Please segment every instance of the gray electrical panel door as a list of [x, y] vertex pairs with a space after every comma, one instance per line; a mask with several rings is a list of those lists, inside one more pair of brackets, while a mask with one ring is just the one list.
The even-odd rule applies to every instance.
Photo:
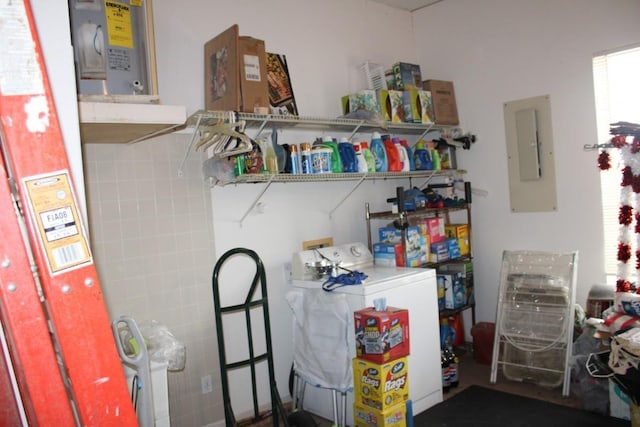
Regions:
[[118, 1], [100, 0], [69, 0], [70, 21], [75, 60], [78, 92], [82, 95], [155, 95], [155, 80], [149, 70], [155, 70], [155, 64], [150, 66], [154, 56], [149, 46], [149, 36], [150, 26], [148, 25], [146, 11], [151, 9], [144, 4], [150, 0], [122, 0]]

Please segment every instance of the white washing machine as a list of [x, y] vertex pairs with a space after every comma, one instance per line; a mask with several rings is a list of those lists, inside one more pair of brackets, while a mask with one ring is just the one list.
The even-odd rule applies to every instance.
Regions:
[[[341, 301], [345, 301], [349, 311], [346, 339], [336, 330], [317, 318], [306, 318], [303, 329], [294, 330], [294, 334], [321, 331], [324, 340], [334, 340], [334, 345], [330, 347], [336, 352], [346, 353], [350, 361], [355, 355], [355, 335], [353, 327], [353, 311], [374, 306], [374, 300], [384, 297], [388, 306], [407, 309], [409, 313], [410, 353], [408, 358], [409, 372], [409, 392], [413, 407], [413, 413], [418, 414], [443, 400], [441, 377], [439, 323], [437, 296], [437, 284], [435, 270], [426, 268], [399, 268], [374, 266], [373, 256], [366, 245], [359, 242], [298, 252], [293, 256], [291, 268], [292, 293], [322, 295], [321, 301], [333, 308]], [[321, 261], [323, 257], [338, 262], [340, 266], [366, 274], [363, 284], [338, 287], [329, 293], [320, 291], [325, 280], [312, 280], [312, 274], [306, 266], [315, 262]], [[304, 397], [304, 409], [330, 420], [334, 419], [332, 390], [306, 385]], [[347, 425], [353, 425], [353, 393], [349, 390], [346, 403]], [[299, 321], [298, 316], [294, 311], [294, 322]], [[300, 365], [306, 361], [295, 359]], [[349, 362], [349, 375], [352, 370]]]

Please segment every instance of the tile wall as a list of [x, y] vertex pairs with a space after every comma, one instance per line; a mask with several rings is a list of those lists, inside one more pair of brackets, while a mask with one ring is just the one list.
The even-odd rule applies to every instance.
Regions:
[[[190, 152], [180, 177], [178, 173], [189, 140], [189, 136], [176, 134], [164, 136], [134, 144], [84, 144], [83, 150], [90, 236], [94, 256], [108, 310], [112, 319], [127, 314], [139, 322], [155, 320], [165, 325], [186, 347], [186, 368], [179, 372], [168, 372], [169, 395], [172, 426], [201, 426], [223, 417], [211, 283], [211, 275], [215, 260], [210, 188], [202, 177], [202, 153]], [[213, 393], [202, 394], [201, 379], [204, 375], [212, 375], [214, 387]]]

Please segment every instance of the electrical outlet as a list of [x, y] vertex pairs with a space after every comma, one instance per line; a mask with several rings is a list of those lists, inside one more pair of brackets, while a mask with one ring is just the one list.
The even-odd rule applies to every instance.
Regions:
[[207, 394], [212, 392], [213, 390], [212, 376], [209, 374], [202, 377], [201, 378], [201, 382], [202, 394]]

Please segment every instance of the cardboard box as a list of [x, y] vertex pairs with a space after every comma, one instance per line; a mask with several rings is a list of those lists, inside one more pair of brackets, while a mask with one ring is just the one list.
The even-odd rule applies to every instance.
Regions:
[[406, 403], [409, 398], [409, 383], [408, 360], [405, 356], [404, 357], [380, 364], [359, 358], [353, 358], [354, 398], [354, 404], [364, 408], [372, 408], [383, 412], [397, 405]]
[[361, 359], [376, 363], [385, 363], [408, 355], [410, 348], [408, 310], [399, 308], [389, 307], [381, 311], [377, 311], [372, 307], [354, 311], [354, 322], [356, 349], [356, 355]]
[[448, 246], [446, 240], [442, 240], [438, 242], [431, 243], [430, 248], [430, 262], [442, 262], [448, 260], [449, 258]]
[[460, 248], [458, 243], [458, 239], [453, 238], [451, 239], [446, 239], [449, 259], [454, 259], [459, 258], [461, 257]]
[[460, 256], [464, 256], [470, 253], [469, 239], [468, 224], [450, 224], [445, 226], [445, 234], [447, 238], [454, 238], [458, 240], [458, 244], [460, 252]]
[[464, 305], [473, 304], [475, 303], [473, 273], [473, 264], [470, 260], [469, 262], [445, 264], [438, 267], [437, 271], [441, 274], [460, 274], [462, 277], [464, 285]]
[[394, 79], [394, 85], [393, 89], [399, 90], [420, 89], [422, 88], [422, 79], [421, 70], [419, 65], [402, 62], [398, 62], [393, 65], [392, 68]]
[[423, 82], [423, 89], [431, 92], [434, 112], [434, 120], [436, 124], [443, 125], [458, 125], [459, 121], [455, 96], [453, 82], [449, 81], [433, 80], [427, 80]]
[[404, 120], [409, 123], [414, 123], [433, 124], [433, 109], [431, 92], [420, 89], [403, 90]]
[[[409, 226], [406, 230], [406, 264], [404, 261], [400, 264], [396, 264], [396, 266], [401, 266], [418, 267], [428, 262], [428, 256], [429, 250], [426, 238], [420, 230], [419, 226]], [[382, 227], [378, 229], [379, 235], [379, 240], [383, 243], [402, 244], [402, 231], [393, 227]], [[402, 248], [400, 250], [402, 257]]]
[[438, 288], [444, 288], [445, 292], [444, 299], [444, 309], [456, 309], [464, 306], [464, 282], [461, 273], [452, 273], [450, 274], [437, 274]]
[[354, 404], [353, 411], [354, 427], [369, 427], [373, 426], [380, 427], [405, 427], [411, 425], [407, 420], [407, 417], [412, 417], [412, 414], [407, 412], [407, 404], [403, 403], [390, 408], [385, 411], [379, 411], [373, 408], [357, 404]]
[[401, 243], [386, 243], [381, 242], [373, 244], [373, 250], [374, 262], [375, 266], [390, 267], [404, 266], [404, 259], [402, 245]]
[[436, 243], [445, 240], [445, 219], [438, 217], [433, 218], [427, 218], [427, 227], [430, 243]]
[[269, 111], [269, 95], [268, 82], [266, 76], [266, 54], [264, 41], [250, 37], [239, 36], [239, 28], [236, 24], [205, 44], [204, 50], [205, 56], [205, 109], [212, 110], [254, 112], [256, 108], [262, 107]]
[[385, 121], [390, 121], [389, 110], [390, 110], [389, 99], [388, 90], [368, 90], [362, 90], [356, 93], [343, 96], [341, 99], [342, 109], [342, 114], [346, 115], [359, 109], [365, 109], [369, 111], [373, 111], [381, 114]]
[[390, 90], [386, 91], [387, 97], [385, 104], [381, 104], [383, 117], [388, 117], [390, 122], [395, 123], [400, 123], [404, 122], [404, 115], [403, 92], [395, 90]]

